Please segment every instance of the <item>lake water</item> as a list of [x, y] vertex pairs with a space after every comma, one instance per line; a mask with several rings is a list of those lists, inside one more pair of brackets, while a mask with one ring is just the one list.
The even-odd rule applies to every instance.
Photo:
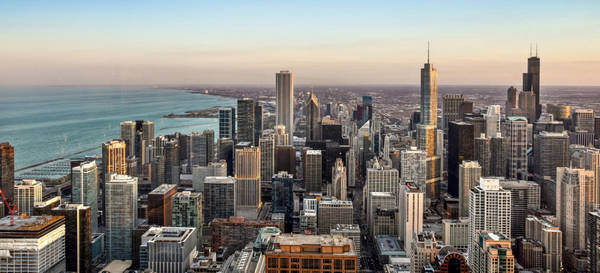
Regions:
[[[206, 129], [214, 129], [217, 136], [218, 130], [218, 120], [213, 118], [161, 118], [170, 113], [182, 113], [188, 110], [199, 110], [215, 106], [236, 106], [236, 100], [224, 97], [188, 93], [180, 90], [156, 89], [148, 87], [0, 87], [0, 142], [9, 141], [15, 148], [15, 169], [98, 146], [103, 142], [120, 136], [119, 122], [127, 120], [152, 120], [155, 124], [155, 135], [163, 135], [175, 132], [189, 133]], [[84, 154], [93, 155], [101, 152], [97, 149]]]

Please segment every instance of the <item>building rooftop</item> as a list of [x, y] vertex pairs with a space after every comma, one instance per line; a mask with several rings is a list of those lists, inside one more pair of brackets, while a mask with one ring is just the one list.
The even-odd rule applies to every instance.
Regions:
[[393, 193], [389, 192], [370, 192], [369, 194], [374, 197], [391, 197], [395, 198], [395, 195]]
[[309, 150], [305, 153], [308, 155], [321, 155], [321, 150]]
[[122, 273], [126, 271], [131, 266], [132, 262], [131, 260], [113, 260], [105, 267], [99, 272], [104, 273]]
[[189, 227], [152, 227], [142, 235], [142, 241], [147, 242], [182, 242], [188, 239], [190, 235], [194, 232], [195, 228]]
[[360, 226], [357, 224], [336, 224], [332, 230], [339, 231], [355, 231], [360, 232]]
[[172, 190], [177, 188], [177, 185], [175, 184], [161, 184], [149, 193], [154, 195], [165, 194]]
[[128, 175], [111, 173], [110, 176], [108, 183], [126, 183], [137, 182], [137, 178]]
[[6, 233], [19, 232], [39, 232], [47, 228], [59, 223], [64, 223], [64, 216], [14, 216], [14, 225], [11, 225], [11, 216], [7, 216], [0, 219], [0, 237], [6, 237], [4, 236]]
[[396, 237], [388, 236], [376, 236], [375, 241], [376, 239], [376, 247], [378, 251], [381, 255], [387, 255], [392, 256], [405, 255], [405, 251], [401, 248], [399, 243]]
[[268, 252], [275, 253], [326, 253], [336, 255], [351, 255], [349, 256], [357, 255], [355, 250], [353, 241], [349, 238], [344, 237], [340, 235], [316, 235], [294, 234], [282, 234], [275, 237], [272, 241], [272, 243], [269, 247]]
[[213, 176], [209, 176], [205, 178], [204, 184], [235, 184], [235, 180], [233, 177], [227, 176], [229, 177], [221, 176], [223, 177]]

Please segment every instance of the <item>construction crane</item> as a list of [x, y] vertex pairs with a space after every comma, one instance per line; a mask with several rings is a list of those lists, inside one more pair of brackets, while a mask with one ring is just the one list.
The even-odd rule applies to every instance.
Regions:
[[0, 195], [2, 196], [4, 203], [8, 209], [11, 215], [10, 218], [10, 225], [13, 226], [14, 226], [14, 217], [15, 209], [18, 214], [18, 209], [16, 200], [14, 204], [11, 209], [11, 207], [4, 195], [2, 190], [0, 188]]

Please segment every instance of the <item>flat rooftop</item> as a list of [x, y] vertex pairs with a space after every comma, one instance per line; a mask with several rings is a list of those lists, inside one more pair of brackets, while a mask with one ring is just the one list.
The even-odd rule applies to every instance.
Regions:
[[[346, 252], [341, 250], [339, 254], [351, 253], [355, 253], [353, 241], [349, 238], [338, 235], [317, 235], [295, 234], [282, 234], [275, 237], [273, 244], [280, 247], [282, 246], [305, 246], [303, 252], [315, 252], [320, 247], [348, 247]], [[281, 248], [278, 248], [273, 251], [278, 252], [288, 252], [286, 251], [282, 251]], [[299, 251], [292, 251], [295, 252], [301, 252]]]
[[161, 184], [149, 193], [150, 194], [164, 194], [174, 189], [176, 189], [177, 185], [175, 184]]
[[223, 177], [217, 176], [209, 176], [205, 178], [204, 184], [233, 184], [235, 183], [235, 179], [233, 177], [227, 176], [229, 177], [221, 176]]
[[152, 227], [141, 236], [148, 238], [148, 241], [159, 242], [157, 241], [164, 242], [182, 242], [186, 240], [191, 235], [195, 228], [187, 227]]
[[65, 221], [63, 216], [28, 216], [24, 217], [20, 216], [14, 216], [14, 225], [11, 225], [10, 215], [0, 219], [0, 234], [4, 233], [15, 232], [38, 232], [43, 230], [61, 221]]

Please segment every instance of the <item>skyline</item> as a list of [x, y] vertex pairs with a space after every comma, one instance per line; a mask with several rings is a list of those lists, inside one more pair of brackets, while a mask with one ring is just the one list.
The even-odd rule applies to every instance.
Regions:
[[531, 44], [538, 44], [542, 64], [541, 85], [600, 85], [600, 80], [594, 72], [600, 70], [600, 55], [594, 47], [600, 40], [600, 20], [594, 17], [600, 9], [600, 3], [589, 1], [562, 3], [504, 1], [491, 3], [463, 1], [456, 3], [364, 3], [358, 2], [296, 3], [260, 2], [196, 3], [184, 1], [166, 4], [148, 3], [139, 1], [90, 3], [61, 1], [33, 4], [17, 2], [0, 3], [0, 35], [8, 39], [1, 46], [0, 57], [5, 65], [0, 67], [0, 86], [23, 85], [97, 85], [200, 84], [223, 85], [230, 84], [273, 85], [275, 72], [290, 69], [295, 75], [297, 85], [415, 85], [419, 83], [419, 71], [427, 57], [427, 41], [431, 41], [431, 63], [439, 69], [439, 85], [520, 85], [522, 72], [526, 69]]

